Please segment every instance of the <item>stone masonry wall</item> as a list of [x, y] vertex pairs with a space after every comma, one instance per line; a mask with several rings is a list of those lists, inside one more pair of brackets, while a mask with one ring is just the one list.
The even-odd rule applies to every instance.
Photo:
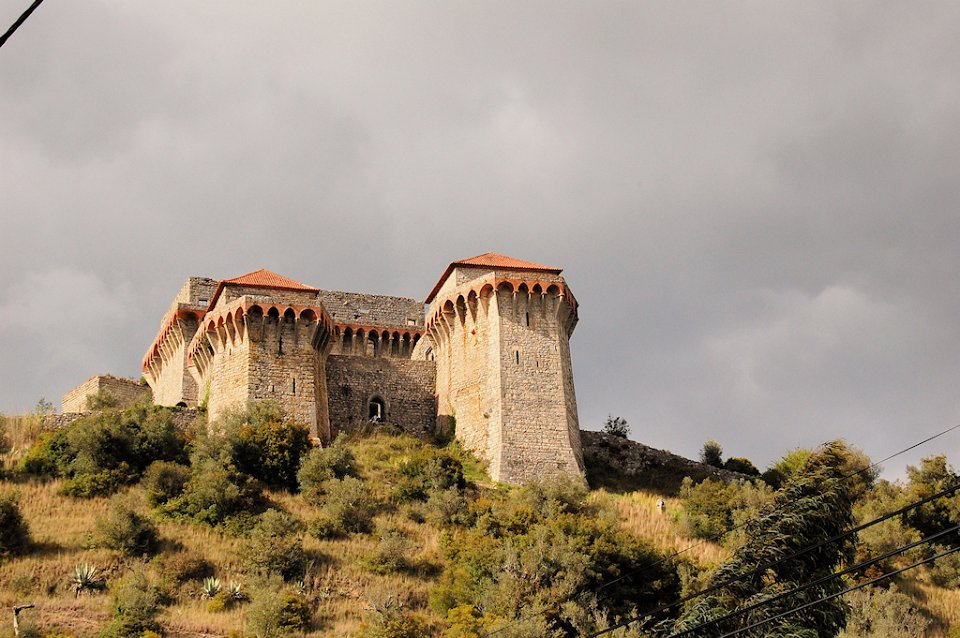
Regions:
[[279, 402], [293, 419], [310, 427], [312, 435], [328, 441], [330, 435], [327, 402], [326, 377], [324, 373], [325, 353], [317, 351], [314, 346], [315, 331], [322, 328], [316, 319], [259, 317], [249, 314], [245, 319], [250, 343], [249, 355], [248, 398], [252, 400], [274, 400]]
[[87, 411], [88, 407], [87, 402], [88, 397], [103, 391], [117, 399], [120, 405], [128, 405], [151, 398], [151, 389], [131, 379], [120, 378], [107, 375], [95, 376], [64, 394], [61, 401], [63, 413], [78, 413]]
[[434, 433], [437, 412], [434, 394], [436, 366], [433, 361], [415, 361], [391, 358], [372, 358], [332, 355], [326, 361], [326, 383], [328, 391], [331, 432], [334, 438], [339, 431], [355, 429], [368, 423], [368, 409], [370, 400], [376, 396], [384, 401], [386, 409], [386, 422], [414, 435], [424, 437]]
[[507, 290], [498, 291], [502, 404], [501, 480], [513, 483], [559, 474], [578, 474], [583, 472], [578, 422], [565, 323], [567, 306], [559, 296]]
[[408, 298], [337, 291], [321, 290], [319, 294], [320, 299], [331, 318], [337, 323], [356, 324], [394, 328], [422, 328], [424, 321], [424, 310], [422, 302]]

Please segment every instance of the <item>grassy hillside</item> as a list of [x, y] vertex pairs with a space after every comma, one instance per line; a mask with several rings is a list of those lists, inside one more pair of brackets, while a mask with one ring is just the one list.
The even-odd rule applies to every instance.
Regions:
[[[557, 546], [556, 529], [563, 529], [598, 548], [611, 539], [641, 538], [637, 553], [648, 545], [664, 556], [681, 551], [691, 574], [704, 573], [730, 556], [730, 547], [692, 538], [684, 524], [685, 499], [667, 496], [665, 513], [656, 506], [662, 494], [619, 482], [615, 492], [594, 488], [587, 497], [587, 505], [562, 505], [570, 496], [561, 490], [534, 495], [490, 483], [478, 461], [455, 447], [438, 447], [407, 436], [378, 432], [355, 436], [346, 444], [361, 483], [377, 505], [370, 530], [322, 539], [312, 531], [325, 503], [284, 488], [263, 489], [263, 509], [284, 511], [301, 524], [296, 536], [302, 550], [302, 571], [285, 581], [252, 568], [250, 530], [256, 520], [241, 517], [213, 527], [150, 505], [144, 486], [131, 478], [115, 495], [80, 498], [63, 494], [71, 478], [42, 478], [13, 471], [41, 434], [35, 418], [6, 419], [6, 478], [0, 481], [0, 494], [14, 492], [33, 541], [27, 553], [0, 561], [0, 609], [33, 602], [37, 606], [21, 616], [43, 636], [56, 633], [80, 637], [97, 635], [114, 620], [114, 598], [134, 573], [144, 573], [159, 601], [159, 631], [170, 637], [253, 636], [254, 616], [263, 612], [263, 601], [276, 594], [303, 603], [309, 615], [308, 627], [292, 635], [393, 637], [440, 635], [458, 625], [464, 638], [506, 626], [503, 636], [541, 635], [532, 623], [526, 630], [521, 620], [471, 618], [462, 602], [478, 598], [492, 609], [519, 586], [505, 581], [482, 592], [462, 590], [463, 569], [476, 569], [492, 546], [483, 544], [488, 536], [512, 537], [523, 581], [523, 548]], [[156, 525], [161, 543], [154, 553], [132, 556], [101, 546], [97, 522], [107, 520], [118, 500]], [[465, 486], [444, 492], [429, 486], [423, 497], [410, 496], [411, 459], [421, 458], [425, 446], [444, 458], [456, 458], [462, 466]], [[946, 636], [949, 626], [960, 625], [960, 592], [909, 579], [900, 586], [936, 620], [925, 636]], [[586, 582], [604, 582], [625, 570], [624, 558], [608, 559], [607, 571], [596, 574], [596, 581], [547, 579], [534, 600], [543, 605], [570, 598]], [[205, 578], [240, 584], [244, 600], [219, 606], [203, 595]], [[101, 588], [76, 595], [71, 579], [76, 565], [95, 565]], [[12, 635], [10, 612], [0, 617], [0, 636]], [[522, 535], [525, 525], [538, 530], [543, 538]], [[626, 536], [610, 536], [607, 523]], [[461, 500], [444, 503], [437, 493]], [[554, 512], [540, 519], [534, 509]], [[635, 564], [644, 564], [643, 554], [634, 554]], [[547, 556], [540, 563], [565, 558]], [[505, 562], [497, 570], [514, 568]]]

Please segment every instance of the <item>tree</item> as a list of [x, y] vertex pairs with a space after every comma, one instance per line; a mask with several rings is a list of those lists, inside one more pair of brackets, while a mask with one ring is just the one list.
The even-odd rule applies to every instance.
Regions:
[[628, 423], [624, 418], [617, 416], [617, 418], [609, 414], [601, 432], [622, 438], [628, 438], [630, 431], [630, 427]]
[[713, 439], [708, 439], [704, 444], [700, 453], [700, 459], [702, 463], [719, 468], [723, 468], [723, 461], [722, 457], [723, 449], [720, 443]]
[[[845, 586], [838, 578], [721, 621], [725, 615], [833, 573], [837, 566], [853, 552], [850, 541], [826, 545], [817, 550], [770, 567], [748, 577], [742, 577], [756, 568], [846, 530], [854, 522], [852, 508], [856, 490], [855, 482], [847, 480], [851, 452], [843, 442], [831, 442], [811, 456], [806, 463], [775, 496], [773, 503], [747, 524], [746, 543], [737, 549], [732, 557], [712, 574], [705, 586], [720, 586], [718, 590], [700, 598], [673, 623], [666, 622], [656, 629], [659, 635], [697, 628], [693, 635], [704, 638], [714, 638], [840, 591]], [[763, 636], [824, 638], [836, 636], [846, 623], [846, 610], [842, 601], [835, 599], [742, 633], [745, 638], [759, 638]], [[711, 621], [717, 621], [707, 626], [700, 626]]]

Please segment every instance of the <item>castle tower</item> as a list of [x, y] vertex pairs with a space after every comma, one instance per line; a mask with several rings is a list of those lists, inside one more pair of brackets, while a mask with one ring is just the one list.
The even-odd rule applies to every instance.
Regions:
[[230, 408], [243, 408], [249, 401], [274, 400], [281, 404], [292, 418], [309, 426], [313, 435], [327, 441], [330, 434], [325, 369], [327, 356], [331, 347], [332, 323], [319, 298], [319, 290], [265, 270], [261, 270], [218, 283], [199, 329], [187, 347], [187, 366], [207, 404], [211, 422]]
[[438, 418], [454, 422], [457, 437], [466, 448], [488, 460], [492, 479], [516, 484], [559, 474], [583, 474], [583, 463], [569, 346], [569, 338], [577, 322], [577, 305], [558, 269], [506, 257], [496, 253], [487, 254], [451, 263], [426, 300], [429, 305], [426, 324], [430, 345], [421, 343], [422, 356], [435, 359], [438, 408]]

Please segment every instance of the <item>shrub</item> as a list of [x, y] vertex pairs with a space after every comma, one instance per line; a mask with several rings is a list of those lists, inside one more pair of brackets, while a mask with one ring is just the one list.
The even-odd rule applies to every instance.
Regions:
[[396, 493], [398, 499], [402, 501], [413, 500], [425, 500], [431, 492], [453, 488], [462, 489], [466, 486], [461, 461], [447, 451], [429, 447], [417, 451], [399, 467], [400, 481]]
[[468, 519], [468, 510], [466, 500], [459, 490], [452, 488], [444, 490], [434, 491], [430, 495], [425, 506], [426, 510], [426, 519], [432, 523], [439, 526], [458, 524], [465, 524]]
[[413, 545], [401, 531], [392, 529], [381, 532], [378, 542], [374, 549], [365, 557], [366, 564], [372, 571], [382, 574], [397, 572], [407, 569], [410, 565], [408, 554], [414, 549]]
[[370, 531], [377, 506], [377, 502], [361, 480], [353, 477], [346, 477], [340, 480], [329, 481], [325, 487], [326, 494], [320, 507], [320, 514], [310, 525], [310, 533], [319, 538], [335, 538], [351, 533], [364, 533]]
[[301, 525], [299, 521], [287, 513], [271, 509], [262, 514], [259, 521], [251, 532], [247, 547], [247, 565], [252, 572], [264, 575], [277, 574], [287, 581], [295, 576], [302, 576], [305, 564], [305, 555], [300, 537]]
[[182, 552], [173, 554], [165, 553], [154, 559], [161, 581], [175, 587], [191, 581], [200, 581], [213, 575], [214, 571], [214, 566], [204, 558], [189, 553]]
[[151, 462], [158, 460], [176, 461], [185, 459], [185, 437], [174, 424], [169, 409], [144, 404], [121, 410], [106, 410], [80, 419], [39, 440], [21, 462], [21, 468], [30, 473], [62, 477], [68, 479], [64, 486], [64, 493], [76, 496], [91, 496], [112, 493], [122, 485], [136, 481]]
[[151, 554], [157, 550], [159, 543], [158, 531], [154, 523], [145, 517], [136, 512], [127, 498], [118, 498], [113, 501], [106, 517], [96, 519], [94, 529], [94, 542], [99, 546], [118, 551], [125, 555], [132, 556]]
[[258, 638], [271, 638], [284, 635], [291, 631], [305, 631], [310, 627], [312, 619], [312, 612], [309, 606], [303, 598], [294, 594], [275, 591], [263, 591], [254, 596], [253, 601], [247, 613], [248, 631]]
[[18, 556], [24, 554], [30, 546], [30, 539], [29, 528], [20, 511], [17, 494], [11, 493], [6, 493], [0, 496], [0, 560], [7, 557]]
[[723, 450], [721, 445], [713, 439], [708, 439], [704, 444], [700, 453], [700, 461], [705, 464], [720, 468], [723, 468], [723, 463], [722, 454]]
[[346, 445], [346, 440], [343, 436], [339, 436], [332, 445], [326, 448], [313, 448], [304, 456], [297, 474], [300, 490], [306, 500], [314, 503], [318, 502], [323, 493], [323, 484], [332, 479], [341, 479], [347, 476], [357, 476], [353, 454]]
[[162, 628], [155, 618], [160, 609], [160, 597], [156, 589], [151, 586], [144, 572], [134, 572], [122, 579], [113, 589], [112, 602], [113, 620], [98, 633], [99, 638], [140, 638], [147, 632], [162, 632]]
[[141, 485], [144, 489], [148, 504], [153, 507], [159, 506], [179, 496], [183, 493], [190, 478], [190, 467], [181, 464], [165, 461], [156, 461], [148, 467], [141, 481]]
[[232, 464], [239, 472], [248, 474], [272, 487], [294, 490], [298, 487], [297, 474], [302, 458], [312, 447], [309, 428], [289, 420], [278, 403], [267, 401], [248, 404], [247, 410], [228, 413], [211, 426], [211, 433], [201, 438], [197, 450], [200, 458], [215, 458], [226, 464]]
[[628, 438], [630, 431], [630, 427], [626, 420], [621, 417], [614, 417], [610, 414], [602, 428], [602, 432], [608, 434], [622, 438]]
[[361, 638], [427, 638], [432, 635], [425, 623], [415, 616], [398, 606], [389, 605], [375, 609], [372, 617], [364, 625], [360, 634]]
[[162, 505], [159, 509], [165, 514], [177, 517], [187, 518], [195, 522], [213, 526], [227, 522], [230, 517], [259, 510], [263, 502], [262, 491], [257, 483], [250, 477], [222, 465], [217, 460], [207, 459], [198, 462], [194, 467], [181, 495]]
[[900, 593], [895, 584], [888, 589], [870, 587], [852, 592], [846, 597], [850, 610], [848, 614], [845, 635], [854, 638], [871, 638], [875, 637], [894, 638], [909, 638], [922, 635], [931, 622], [920, 610], [915, 601], [908, 596]]
[[729, 471], [736, 472], [750, 476], [759, 476], [760, 472], [749, 459], [741, 457], [731, 457], [723, 464], [723, 468]]

